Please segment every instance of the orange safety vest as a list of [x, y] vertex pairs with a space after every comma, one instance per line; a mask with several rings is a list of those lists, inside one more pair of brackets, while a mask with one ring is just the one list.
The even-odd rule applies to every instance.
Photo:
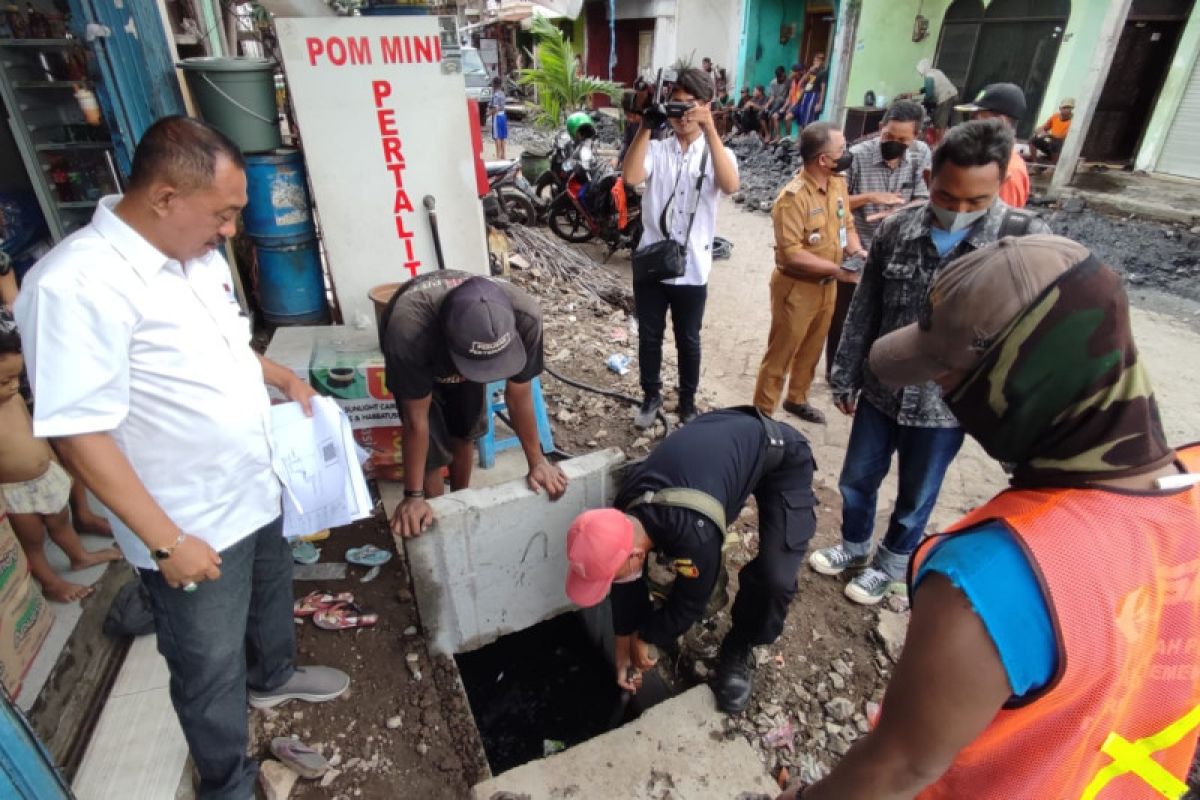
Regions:
[[[938, 781], [917, 796], [922, 799], [1134, 800], [1181, 797], [1200, 731], [1200, 484], [1169, 492], [1144, 493], [1098, 488], [1005, 491], [949, 528], [950, 535], [987, 521], [1001, 521], [1014, 533], [1038, 575], [1051, 614], [1059, 650], [1057, 675], [1036, 694], [1011, 700], [977, 739], [960, 752], [951, 767]], [[1178, 451], [1179, 459], [1191, 473], [1200, 472], [1200, 444]], [[911, 559], [910, 581], [941, 536], [924, 541]]]

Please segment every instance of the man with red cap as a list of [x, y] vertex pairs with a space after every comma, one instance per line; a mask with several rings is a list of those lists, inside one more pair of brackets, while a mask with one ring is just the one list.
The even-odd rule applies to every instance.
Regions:
[[[774, 642], [782, 630], [790, 603], [797, 590], [796, 576], [815, 528], [815, 497], [811, 488], [814, 465], [809, 443], [798, 431], [747, 406], [716, 411], [702, 416], [671, 434], [642, 462], [632, 467], [612, 508], [586, 511], [573, 522], [566, 541], [569, 567], [565, 590], [573, 602], [584, 607], [597, 605], [611, 592], [616, 644], [614, 658], [618, 685], [632, 692], [641, 684], [640, 674], [654, 666], [650, 646], [667, 647], [703, 616], [714, 592], [724, 589], [723, 549], [726, 538], [726, 521], [735, 519], [752, 493], [756, 497], [759, 520], [759, 554], [739, 571], [739, 589], [732, 611], [733, 624], [721, 647], [714, 688], [719, 708], [728, 713], [740, 713], [747, 706], [751, 691], [752, 647]], [[655, 608], [642, 574], [649, 551], [658, 550], [677, 575], [662, 607]]]

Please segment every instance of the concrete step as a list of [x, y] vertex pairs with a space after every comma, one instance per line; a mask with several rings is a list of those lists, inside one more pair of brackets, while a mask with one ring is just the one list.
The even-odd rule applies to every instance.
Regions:
[[656, 800], [668, 796], [675, 800], [708, 800], [737, 797], [742, 792], [759, 792], [773, 797], [780, 791], [751, 746], [743, 738], [724, 739], [723, 714], [716, 709], [711, 689], [702, 685], [652, 708], [633, 722], [558, 754], [523, 765], [472, 787], [473, 800], [490, 800], [498, 792], [508, 792], [534, 800], [569, 797], [573, 800], [612, 800]]

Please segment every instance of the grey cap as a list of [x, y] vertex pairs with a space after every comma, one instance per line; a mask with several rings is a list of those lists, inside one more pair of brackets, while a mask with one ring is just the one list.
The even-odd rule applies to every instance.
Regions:
[[516, 328], [515, 315], [509, 297], [497, 283], [486, 277], [471, 277], [447, 294], [439, 311], [450, 357], [459, 373], [470, 382], [485, 383], [507, 379], [519, 373], [526, 365], [525, 349]]

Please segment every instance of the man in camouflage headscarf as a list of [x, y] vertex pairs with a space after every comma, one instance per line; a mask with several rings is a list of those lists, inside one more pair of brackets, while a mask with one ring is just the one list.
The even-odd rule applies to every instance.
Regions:
[[[1166, 442], [1153, 392], [1133, 341], [1128, 306], [1119, 276], [1075, 244], [1082, 258], [1004, 328], [991, 337], [977, 335], [980, 308], [965, 306], [939, 318], [943, 329], [930, 332], [932, 308], [973, 278], [965, 265], [930, 288], [917, 329], [909, 329], [908, 340], [925, 336], [934, 349], [927, 352], [931, 364], [942, 368], [935, 379], [958, 373], [959, 383], [943, 398], [963, 426], [995, 459], [1016, 464], [1014, 486], [1063, 485], [1123, 476], [1169, 463], [1175, 455]], [[872, 352], [872, 367], [894, 358], [899, 339]], [[1023, 253], [1045, 246], [1066, 248], [1057, 237], [1034, 237], [1039, 240], [1019, 250]], [[983, 261], [993, 257], [989, 254], [973, 260]]]
[[1200, 729], [1200, 673], [1193, 654], [1200, 628], [1200, 445], [1175, 452], [1166, 445], [1154, 398], [1131, 335], [1128, 304], [1118, 276], [1080, 245], [1054, 235], [1007, 238], [955, 261], [934, 280], [917, 322], [881, 338], [871, 350], [870, 369], [888, 385], [937, 380], [961, 426], [995, 457], [1016, 462], [1015, 485], [941, 534], [926, 540], [913, 555], [908, 582], [913, 609], [903, 652], [887, 690], [878, 723], [822, 781], [802, 791], [804, 800], [853, 797], [920, 797], [924, 800], [1181, 796]]

